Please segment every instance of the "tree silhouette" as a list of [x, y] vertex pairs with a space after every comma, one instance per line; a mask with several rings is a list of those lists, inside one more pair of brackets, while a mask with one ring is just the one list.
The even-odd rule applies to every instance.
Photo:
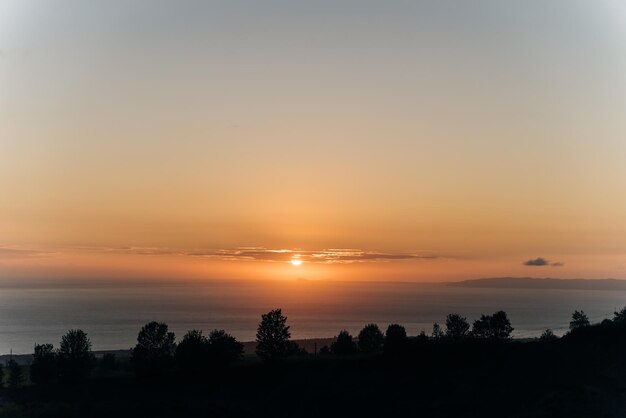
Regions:
[[290, 327], [286, 325], [287, 318], [282, 313], [281, 309], [275, 309], [261, 316], [261, 321], [259, 324], [256, 335], [256, 354], [263, 360], [269, 362], [277, 361], [287, 356], [289, 349], [289, 340], [291, 336], [289, 329]]
[[421, 330], [419, 334], [417, 335], [416, 340], [421, 343], [427, 342], [429, 339], [429, 338], [424, 330]]
[[619, 311], [614, 312], [614, 317], [613, 321], [617, 323], [626, 323], [626, 306]]
[[131, 360], [139, 373], [155, 374], [160, 372], [171, 364], [176, 349], [175, 336], [174, 332], [168, 332], [168, 328], [167, 324], [153, 321], [144, 325], [138, 334], [136, 346], [132, 350]]
[[0, 388], [3, 388], [4, 386], [4, 368], [2, 364], [0, 362]]
[[14, 360], [12, 358], [8, 363], [8, 380], [7, 378], [8, 387], [12, 388], [16, 388], [22, 383], [23, 379], [23, 375], [21, 366]]
[[454, 340], [459, 340], [468, 336], [468, 332], [470, 328], [470, 326], [465, 317], [462, 317], [458, 314], [449, 314], [446, 319], [446, 337], [450, 338]]
[[432, 334], [432, 338], [436, 340], [439, 340], [445, 337], [445, 334], [438, 323], [434, 323], [433, 325]]
[[209, 354], [214, 363], [220, 365], [227, 365], [239, 360], [243, 356], [244, 350], [244, 346], [232, 336], [223, 330], [217, 330], [217, 329], [210, 332], [208, 339], [209, 347]]
[[181, 341], [177, 346], [175, 352], [176, 361], [181, 368], [188, 372], [194, 371], [199, 372], [207, 371], [210, 362], [209, 345], [208, 339], [202, 335], [202, 331], [198, 330], [191, 330], [186, 333]]
[[385, 334], [384, 345], [384, 351], [387, 353], [397, 353], [402, 351], [406, 349], [407, 344], [408, 340], [406, 330], [404, 327], [398, 324], [392, 324], [387, 327]]
[[354, 343], [352, 335], [346, 330], [339, 331], [339, 333], [334, 342], [331, 344], [330, 351], [334, 354], [343, 356], [344, 355], [348, 355], [356, 353], [357, 349], [356, 344]]
[[42, 344], [38, 345], [35, 345], [33, 357], [33, 360], [30, 366], [30, 379], [34, 384], [48, 383], [56, 377], [57, 371], [57, 358], [52, 344]]
[[496, 340], [510, 339], [510, 335], [513, 330], [507, 315], [504, 311], [499, 311], [491, 315], [481, 315], [481, 318], [473, 322], [472, 335], [478, 338], [482, 338]]
[[331, 353], [331, 351], [328, 345], [325, 345], [321, 347], [319, 351], [319, 355], [323, 355], [323, 356], [327, 355]]
[[571, 330], [572, 330], [588, 326], [590, 325], [590, 322], [586, 314], [581, 310], [582, 311], [575, 310], [572, 315], [572, 319], [569, 324], [570, 331]]
[[58, 361], [60, 374], [66, 380], [73, 381], [83, 379], [87, 377], [92, 369], [95, 358], [91, 350], [91, 342], [86, 333], [79, 329], [74, 330], [70, 330], [62, 337], [58, 354]]
[[383, 347], [384, 341], [384, 337], [377, 324], [370, 323], [365, 326], [359, 333], [358, 338], [358, 346], [361, 351], [370, 353], [377, 352], [381, 351]]
[[558, 337], [554, 334], [552, 330], [548, 328], [542, 333], [540, 337], [539, 337], [541, 341], [552, 341], [558, 339]]

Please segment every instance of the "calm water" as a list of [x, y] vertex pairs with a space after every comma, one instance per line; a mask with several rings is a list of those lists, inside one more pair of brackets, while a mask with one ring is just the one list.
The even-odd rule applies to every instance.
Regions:
[[206, 331], [221, 327], [243, 341], [253, 340], [260, 315], [275, 307], [282, 307], [289, 320], [294, 338], [328, 337], [345, 328], [355, 333], [367, 322], [377, 322], [382, 328], [393, 322], [403, 324], [411, 336], [423, 329], [430, 333], [433, 321], [442, 323], [447, 313], [457, 312], [473, 320], [481, 314], [503, 309], [508, 313], [518, 337], [537, 336], [546, 328], [552, 328], [558, 335], [566, 330], [573, 309], [583, 309], [594, 322], [612, 316], [613, 309], [626, 305], [626, 291], [541, 290], [527, 289], [474, 289], [435, 285], [398, 283], [276, 282], [211, 282], [198, 284], [120, 285], [36, 287], [23, 288], [7, 287], [0, 288], [0, 353], [30, 353], [35, 343], [52, 342], [56, 347], [61, 336], [69, 328], [80, 328], [89, 333], [95, 350], [127, 348], [133, 346], [140, 326], [151, 320], [166, 321], [180, 338], [187, 329], [198, 328]]

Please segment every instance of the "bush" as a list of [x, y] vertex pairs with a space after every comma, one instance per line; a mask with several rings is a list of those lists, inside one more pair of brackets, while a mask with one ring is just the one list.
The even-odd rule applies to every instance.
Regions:
[[35, 345], [33, 357], [33, 360], [30, 367], [30, 380], [36, 384], [44, 384], [53, 380], [57, 374], [57, 358], [52, 344], [43, 344], [39, 345]]
[[360, 350], [364, 352], [370, 353], [379, 352], [382, 350], [384, 342], [384, 337], [378, 326], [372, 323], [367, 325], [359, 332], [358, 339], [358, 345]]
[[346, 330], [341, 330], [335, 340], [331, 345], [330, 350], [333, 354], [342, 356], [346, 355], [350, 355], [356, 353], [357, 349], [356, 344], [354, 343], [352, 335]]
[[139, 374], [159, 374], [165, 369], [171, 366], [176, 349], [175, 334], [168, 331], [167, 324], [153, 321], [144, 325], [138, 334], [136, 346], [132, 349], [131, 360]]
[[289, 340], [291, 336], [289, 329], [290, 327], [286, 325], [287, 318], [282, 313], [281, 309], [275, 309], [261, 316], [261, 321], [258, 327], [256, 335], [256, 353], [263, 361], [272, 362], [280, 360], [284, 358], [288, 355], [290, 345]]
[[72, 381], [81, 380], [87, 377], [90, 373], [94, 363], [95, 358], [91, 350], [91, 342], [86, 333], [81, 330], [70, 330], [62, 337], [58, 354], [58, 363], [60, 375], [66, 380]]

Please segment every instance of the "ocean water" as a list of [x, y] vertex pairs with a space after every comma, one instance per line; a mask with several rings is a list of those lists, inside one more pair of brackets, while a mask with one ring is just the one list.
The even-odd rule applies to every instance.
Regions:
[[507, 312], [518, 337], [537, 337], [545, 328], [552, 328], [558, 335], [566, 332], [572, 310], [583, 309], [594, 323], [612, 317], [613, 310], [626, 305], [626, 291], [569, 290], [553, 289], [484, 289], [456, 287], [434, 284], [341, 282], [307, 282], [213, 281], [201, 283], [119, 284], [7, 286], [0, 288], [0, 353], [31, 353], [35, 343], [52, 343], [57, 347], [61, 336], [68, 329], [81, 328], [89, 334], [95, 350], [126, 349], [134, 345], [138, 331], [144, 323], [152, 320], [165, 321], [179, 338], [189, 329], [224, 329], [242, 341], [253, 341], [260, 315], [279, 306], [288, 318], [293, 338], [332, 337], [344, 328], [355, 334], [368, 322], [378, 323], [383, 330], [390, 323], [401, 323], [412, 336], [423, 330], [430, 334], [433, 322], [442, 323], [447, 313], [459, 313], [472, 321], [484, 313], [489, 314], [501, 309]]

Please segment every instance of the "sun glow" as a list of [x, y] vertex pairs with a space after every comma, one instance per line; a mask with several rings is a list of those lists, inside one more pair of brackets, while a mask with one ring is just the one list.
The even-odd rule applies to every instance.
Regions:
[[300, 266], [302, 264], [302, 260], [298, 259], [293, 259], [290, 261], [293, 266]]

